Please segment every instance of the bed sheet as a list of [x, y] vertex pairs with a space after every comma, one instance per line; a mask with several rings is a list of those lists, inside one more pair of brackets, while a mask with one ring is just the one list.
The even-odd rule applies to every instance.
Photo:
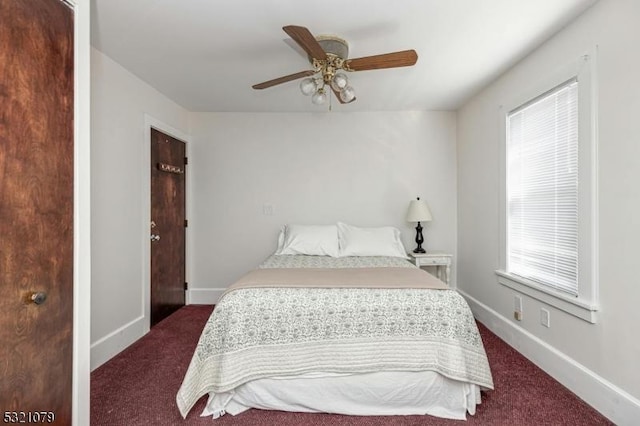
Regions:
[[251, 381], [229, 392], [210, 395], [206, 406], [200, 416], [204, 417], [211, 416], [215, 419], [225, 414], [237, 415], [251, 408], [296, 412], [327, 413], [362, 416], [413, 415], [428, 415], [457, 420], [465, 420], [467, 412], [471, 415], [475, 414], [477, 404], [481, 403], [480, 386], [449, 379], [433, 371], [407, 372], [384, 372], [353, 374], [317, 373], [296, 376], [276, 377]]

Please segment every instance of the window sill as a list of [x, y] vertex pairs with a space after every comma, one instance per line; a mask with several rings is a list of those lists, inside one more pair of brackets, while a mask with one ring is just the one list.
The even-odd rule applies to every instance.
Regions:
[[598, 308], [595, 304], [548, 289], [530, 280], [509, 273], [501, 270], [494, 271], [498, 277], [498, 281], [500, 284], [510, 288], [570, 314], [590, 323], [596, 323], [596, 312]]

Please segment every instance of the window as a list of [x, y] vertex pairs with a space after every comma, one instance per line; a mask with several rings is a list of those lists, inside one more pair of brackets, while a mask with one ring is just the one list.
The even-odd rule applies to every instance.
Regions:
[[573, 296], [578, 297], [578, 82], [574, 79], [507, 114], [507, 272], [523, 277]]
[[500, 283], [590, 322], [595, 322], [597, 291], [596, 279], [597, 275], [596, 176], [595, 110], [589, 56], [584, 56], [576, 67], [557, 73], [518, 102], [514, 102], [502, 111], [503, 141], [502, 160], [503, 164], [501, 205], [502, 215], [502, 232], [501, 269], [496, 272]]

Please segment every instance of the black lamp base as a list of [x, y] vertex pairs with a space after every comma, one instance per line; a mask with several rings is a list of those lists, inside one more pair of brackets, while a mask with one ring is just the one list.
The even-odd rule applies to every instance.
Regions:
[[415, 239], [417, 246], [418, 247], [412, 251], [415, 253], [420, 253], [418, 254], [426, 253], [426, 251], [422, 248], [422, 244], [424, 241], [422, 230], [423, 229], [420, 223], [421, 222], [418, 222], [416, 228], [416, 239]]

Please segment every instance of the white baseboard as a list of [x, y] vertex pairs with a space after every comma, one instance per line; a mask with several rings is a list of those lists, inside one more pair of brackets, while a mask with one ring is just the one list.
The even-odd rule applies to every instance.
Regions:
[[148, 330], [148, 323], [145, 328], [144, 316], [140, 316], [92, 344], [90, 349], [91, 355], [90, 366], [92, 371], [109, 360], [144, 335]]
[[[112, 358], [144, 335], [149, 331], [148, 324], [145, 320], [144, 316], [140, 316], [92, 344], [90, 349], [91, 357], [90, 364], [91, 372]], [[206, 288], [186, 290], [186, 304], [204, 304], [208, 305], [215, 304], [227, 288], [214, 288], [212, 289]]]
[[188, 305], [193, 304], [200, 304], [209, 305], [216, 304], [221, 296], [226, 290], [226, 288], [191, 288], [187, 290], [187, 300], [186, 302]]
[[475, 317], [491, 331], [565, 386], [613, 422], [620, 426], [636, 424], [640, 416], [640, 401], [571, 358], [529, 332], [514, 324], [508, 319], [464, 292], [458, 289], [469, 304]]

